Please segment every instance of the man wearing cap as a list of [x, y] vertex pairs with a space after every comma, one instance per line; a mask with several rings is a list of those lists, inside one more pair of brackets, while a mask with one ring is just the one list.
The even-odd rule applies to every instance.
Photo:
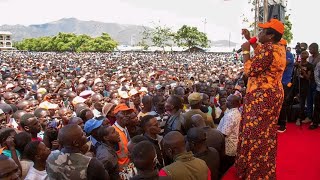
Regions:
[[200, 109], [200, 108], [202, 104], [202, 96], [200, 93], [196, 92], [191, 94], [188, 97], [188, 101], [191, 108], [190, 110], [183, 114], [184, 118], [184, 120], [182, 123], [183, 128], [185, 133], [189, 132], [188, 131], [192, 126], [192, 121], [191, 117], [196, 114], [200, 114], [205, 120], [207, 125], [209, 125], [207, 118], [207, 114], [202, 112]]
[[[284, 27], [283, 23], [276, 19], [272, 19], [268, 22], [258, 26], [263, 30], [258, 34], [260, 44], [253, 45], [255, 53], [254, 57], [250, 57], [250, 42], [248, 41], [242, 45], [244, 66], [244, 73], [247, 78], [248, 76], [247, 91], [245, 98], [242, 119], [240, 123], [239, 136], [239, 140], [235, 165], [237, 170], [237, 174], [240, 179], [276, 179], [276, 163], [277, 141], [277, 123], [283, 101], [283, 89], [281, 81], [286, 65], [286, 56], [285, 49], [279, 43], [284, 32]], [[247, 30], [242, 32], [247, 39], [251, 39]]]
[[155, 86], [156, 91], [156, 95], [160, 96], [164, 96], [165, 92], [165, 87], [159, 84]]
[[103, 122], [102, 120], [91, 119], [87, 121], [84, 126], [84, 130], [88, 136], [89, 134], [90, 136], [88, 138], [89, 141], [91, 141], [93, 147], [94, 153], [99, 145], [101, 145], [101, 143], [99, 139], [98, 132], [99, 128], [101, 127]]
[[141, 100], [139, 92], [134, 88], [130, 90], [128, 94], [129, 94], [131, 101], [133, 104], [136, 111], [139, 112], [142, 110], [140, 106], [141, 102]]
[[113, 126], [120, 136], [120, 142], [118, 143], [119, 147], [118, 151], [117, 152], [118, 157], [118, 161], [120, 169], [122, 169], [128, 165], [130, 161], [127, 147], [128, 143], [130, 140], [130, 136], [128, 131], [126, 127], [130, 118], [130, 114], [133, 110], [133, 109], [128, 107], [127, 105], [122, 103], [122, 104], [117, 105], [114, 109], [114, 113], [117, 119], [114, 125]]
[[129, 103], [129, 96], [127, 92], [128, 91], [122, 91], [121, 89], [117, 91], [119, 92], [118, 93], [120, 97], [120, 103], [125, 103], [128, 107]]

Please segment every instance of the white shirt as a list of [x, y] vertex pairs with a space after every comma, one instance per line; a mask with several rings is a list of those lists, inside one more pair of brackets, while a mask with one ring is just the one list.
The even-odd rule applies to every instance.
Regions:
[[148, 115], [156, 116], [158, 114], [154, 111], [150, 111], [152, 112], [143, 113], [142, 111], [140, 112], [139, 113], [137, 116], [139, 120], [140, 118], [145, 116]]
[[96, 118], [102, 116], [102, 113], [96, 109], [95, 109], [91, 112], [93, 112], [95, 118], [96, 116]]
[[29, 171], [25, 179], [26, 180], [46, 180], [50, 178], [48, 176], [46, 170], [42, 171], [37, 170], [33, 167], [32, 166], [29, 170]]
[[126, 134], [128, 142], [129, 140], [130, 142], [130, 136], [128, 131], [126, 127], [124, 128], [120, 126], [116, 121], [114, 125], [118, 128], [120, 129], [118, 130], [120, 130]]
[[215, 110], [215, 117], [219, 118], [221, 115], [222, 111], [220, 107], [216, 107]]
[[21, 160], [20, 162], [22, 170], [22, 175], [21, 179], [25, 179], [25, 178], [27, 175], [31, 167], [33, 167], [34, 163], [32, 161], [26, 160]]
[[10, 118], [9, 124], [13, 126], [15, 130], [16, 129], [17, 129], [19, 125], [18, 124], [15, 120], [14, 118]]
[[219, 124], [217, 130], [218, 130], [226, 136], [225, 139], [225, 145], [226, 155], [231, 156], [236, 156], [237, 146], [238, 143], [239, 129], [241, 118], [241, 114], [238, 108], [233, 108], [231, 109], [226, 111], [225, 115], [224, 115]]

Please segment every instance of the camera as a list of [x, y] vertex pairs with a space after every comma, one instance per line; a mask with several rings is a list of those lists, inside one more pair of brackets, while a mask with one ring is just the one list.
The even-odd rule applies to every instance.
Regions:
[[297, 56], [298, 55], [300, 55], [302, 51], [300, 43], [297, 43], [296, 47], [295, 48]]

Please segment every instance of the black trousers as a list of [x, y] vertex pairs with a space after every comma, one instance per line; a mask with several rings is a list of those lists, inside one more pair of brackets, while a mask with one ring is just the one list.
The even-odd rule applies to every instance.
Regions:
[[281, 84], [283, 85], [284, 93], [284, 99], [280, 113], [278, 121], [278, 125], [281, 127], [285, 127], [286, 126], [286, 122], [288, 118], [289, 109], [291, 104], [290, 99], [289, 100], [290, 96], [290, 95], [292, 88], [287, 86], [288, 85]]
[[315, 107], [314, 105], [313, 121], [314, 124], [317, 125], [320, 123], [320, 91], [316, 91], [314, 99], [314, 103]]
[[305, 82], [301, 82], [300, 86], [298, 82], [295, 82], [293, 86], [292, 92], [289, 93], [288, 102], [289, 100], [290, 106], [291, 106], [293, 102], [294, 97], [298, 95], [299, 95], [299, 108], [300, 106], [298, 117], [299, 119], [304, 120], [306, 117], [305, 109], [306, 101], [308, 94], [309, 88], [309, 83]]
[[299, 97], [300, 103], [299, 102], [300, 106], [299, 117], [301, 120], [304, 120], [306, 117], [305, 109], [307, 96], [308, 96], [309, 86], [307, 85], [302, 87], [301, 86], [300, 95], [300, 99]]

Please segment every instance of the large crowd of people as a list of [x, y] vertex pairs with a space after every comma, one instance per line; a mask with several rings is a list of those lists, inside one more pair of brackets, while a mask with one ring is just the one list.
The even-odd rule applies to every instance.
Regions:
[[[1, 68], [0, 95], [1, 100], [0, 107], [0, 178], [35, 180], [50, 179], [92, 179], [133, 180], [144, 179], [220, 179], [235, 162], [239, 147], [239, 134], [242, 118], [241, 113], [248, 114], [250, 110], [243, 108], [245, 93], [254, 93], [252, 89], [247, 89], [248, 76], [243, 74], [245, 66], [230, 53], [199, 53], [175, 52], [165, 53], [135, 52], [101, 53], [48, 53], [26, 52], [1, 52], [0, 57]], [[283, 105], [277, 104], [281, 110], [279, 121], [279, 132], [286, 131], [286, 123], [292, 116], [295, 106], [300, 104], [296, 118], [298, 124], [312, 122], [309, 129], [315, 129], [319, 126], [320, 69], [318, 45], [314, 43], [309, 46], [310, 58], [307, 51], [301, 51], [301, 61], [295, 60], [289, 47], [287, 50], [287, 64], [282, 80], [285, 92]], [[268, 110], [252, 109], [265, 112], [267, 117], [271, 117]], [[280, 48], [285, 48], [285, 44], [279, 44]], [[255, 126], [246, 121], [248, 127]]]

